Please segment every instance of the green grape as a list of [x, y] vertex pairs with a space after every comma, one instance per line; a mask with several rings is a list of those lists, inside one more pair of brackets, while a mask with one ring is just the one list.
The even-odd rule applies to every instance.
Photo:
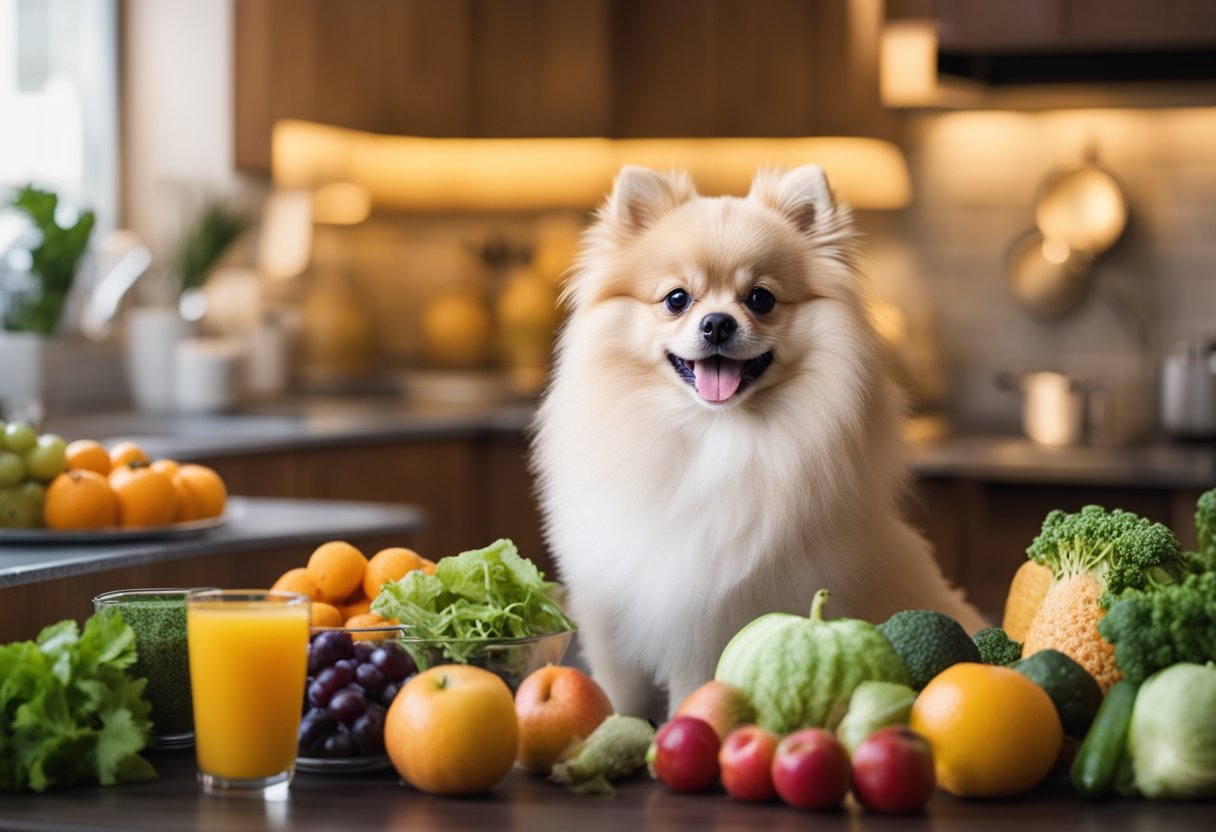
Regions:
[[0, 527], [30, 527], [42, 525], [42, 518], [40, 508], [32, 496], [22, 491], [21, 487], [13, 486], [0, 488]]
[[66, 469], [66, 441], [56, 434], [44, 434], [37, 438], [35, 446], [25, 454], [25, 464], [30, 476], [44, 482], [49, 482]]
[[24, 454], [36, 446], [37, 434], [32, 427], [27, 424], [14, 422], [6, 425], [4, 433], [4, 443], [7, 450], [20, 454]]
[[18, 484], [24, 479], [26, 472], [25, 462], [21, 456], [9, 451], [0, 450], [0, 487], [4, 487]]

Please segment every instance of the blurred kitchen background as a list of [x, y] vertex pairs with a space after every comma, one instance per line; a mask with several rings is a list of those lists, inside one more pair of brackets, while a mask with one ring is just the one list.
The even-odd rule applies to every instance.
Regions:
[[205, 460], [223, 473], [234, 493], [400, 501], [423, 505], [431, 519], [422, 541], [436, 557], [507, 535], [546, 563], [526, 467], [526, 430], [561, 318], [556, 296], [581, 232], [623, 161], [690, 168], [704, 193], [744, 193], [756, 165], [818, 162], [859, 212], [874, 323], [887, 340], [910, 399], [917, 514], [947, 570], [988, 609], [998, 609], [1007, 581], [1046, 510], [1096, 501], [1140, 511], [1187, 533], [1195, 495], [1216, 482], [1216, 3], [1199, 0], [369, 0], [0, 0], [0, 410], [73, 438], [137, 438], [155, 453]]

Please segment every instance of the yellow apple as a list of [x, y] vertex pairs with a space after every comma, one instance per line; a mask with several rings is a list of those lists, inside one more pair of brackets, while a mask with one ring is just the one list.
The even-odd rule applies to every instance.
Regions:
[[511, 691], [499, 677], [483, 669], [465, 665], [440, 665], [418, 674], [401, 689], [387, 712], [385, 727], [386, 750], [396, 770], [405, 781], [422, 791], [443, 795], [469, 795], [487, 792], [506, 775], [513, 765], [518, 749], [519, 733]]

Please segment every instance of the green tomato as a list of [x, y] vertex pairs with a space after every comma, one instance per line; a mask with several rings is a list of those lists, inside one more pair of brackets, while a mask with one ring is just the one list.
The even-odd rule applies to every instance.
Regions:
[[20, 454], [24, 454], [36, 446], [37, 434], [30, 425], [22, 423], [10, 423], [5, 427], [4, 436], [4, 444], [7, 450]]
[[24, 479], [26, 472], [25, 462], [21, 456], [13, 452], [0, 450], [0, 487], [17, 485]]
[[49, 482], [66, 469], [66, 441], [54, 434], [45, 434], [37, 438], [35, 446], [25, 454], [25, 464], [31, 477], [44, 482]]
[[0, 527], [32, 527], [41, 525], [42, 519], [40, 507], [30, 495], [23, 492], [20, 487], [9, 486], [0, 488]]

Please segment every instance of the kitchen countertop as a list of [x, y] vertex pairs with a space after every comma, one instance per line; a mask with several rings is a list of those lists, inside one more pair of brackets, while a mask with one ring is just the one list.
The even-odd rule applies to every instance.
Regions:
[[852, 830], [974, 829], [1022, 831], [1028, 829], [1166, 829], [1187, 832], [1211, 829], [1215, 809], [1212, 803], [1152, 803], [1145, 801], [1084, 802], [1066, 789], [1042, 789], [1022, 797], [1000, 800], [959, 800], [937, 791], [923, 816], [874, 816], [855, 807], [824, 813], [803, 812], [777, 804], [744, 804], [720, 792], [700, 795], [678, 795], [640, 775], [619, 784], [617, 798], [576, 797], [538, 777], [515, 770], [486, 797], [460, 799], [432, 797], [400, 784], [392, 771], [330, 775], [298, 773], [286, 801], [271, 803], [256, 800], [212, 798], [199, 793], [192, 750], [176, 750], [148, 754], [161, 779], [146, 783], [104, 788], [77, 788], [44, 795], [6, 795], [0, 803], [0, 828], [36, 829], [60, 832], [109, 829], [170, 831], [187, 830], [475, 829], [542, 830], [576, 828], [582, 831], [630, 829], [829, 829]]
[[[406, 398], [373, 397], [360, 399], [306, 398], [255, 406], [234, 414], [181, 416], [134, 413], [95, 414], [52, 419], [45, 427], [70, 439], [88, 437], [108, 441], [133, 438], [153, 456], [195, 460], [247, 453], [283, 451], [354, 444], [500, 434], [522, 436], [533, 419], [535, 401], [445, 403], [416, 401]], [[1183, 444], [1160, 439], [1129, 447], [1080, 446], [1060, 448], [1040, 446], [1021, 436], [949, 435], [912, 441], [912, 469], [919, 476], [962, 478], [994, 482], [1203, 489], [1216, 485], [1216, 444]]]
[[415, 507], [378, 503], [233, 497], [228, 504], [227, 523], [195, 536], [150, 538], [145, 540], [105, 543], [6, 543], [0, 532], [0, 588], [10, 587], [143, 564], [306, 544], [321, 539], [407, 535], [418, 531], [423, 525], [423, 513]]

